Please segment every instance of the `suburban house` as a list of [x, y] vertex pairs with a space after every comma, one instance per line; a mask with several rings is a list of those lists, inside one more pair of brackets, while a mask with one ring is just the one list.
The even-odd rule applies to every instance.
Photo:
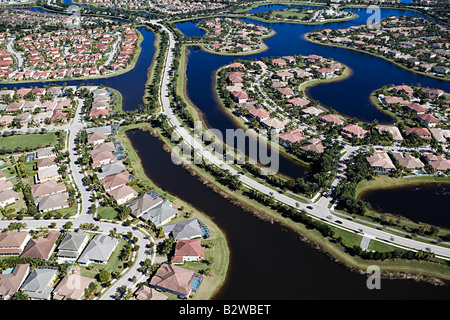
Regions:
[[112, 190], [108, 191], [108, 194], [114, 198], [117, 203], [117, 204], [121, 205], [138, 196], [138, 194], [135, 190], [130, 187], [126, 185], [121, 185], [121, 186]]
[[134, 292], [134, 297], [130, 298], [130, 300], [168, 300], [168, 297], [154, 289], [146, 285], [142, 285], [141, 287]]
[[0, 299], [8, 300], [12, 298], [12, 297], [19, 289], [28, 275], [30, 268], [29, 264], [17, 264], [14, 268], [11, 273], [0, 274]]
[[82, 231], [76, 232], [67, 232], [63, 237], [57, 249], [58, 249], [56, 255], [58, 257], [58, 261], [63, 261], [67, 260], [71, 261], [75, 261], [79, 256], [86, 245], [89, 239], [89, 234]]
[[41, 183], [46, 182], [52, 180], [57, 180], [61, 178], [60, 174], [58, 172], [58, 167], [56, 166], [51, 166], [53, 167], [40, 168], [35, 176], [35, 182], [37, 183]]
[[275, 130], [277, 133], [283, 130], [287, 121], [281, 121], [276, 118], [269, 118], [267, 119], [261, 121], [261, 122], [266, 129], [271, 130]]
[[197, 261], [204, 258], [205, 254], [205, 247], [201, 247], [201, 239], [193, 239], [191, 240], [179, 240], [176, 242], [174, 255], [172, 256], [170, 261], [175, 264], [181, 264], [187, 261]]
[[11, 190], [2, 190], [4, 191], [0, 191], [0, 207], [3, 208], [10, 204], [14, 203], [19, 200], [19, 196], [18, 195], [15, 191]]
[[31, 186], [31, 192], [35, 200], [35, 204], [36, 203], [38, 202], [36, 200], [40, 197], [46, 196], [66, 191], [66, 185], [63, 183], [58, 183], [54, 180], [51, 180]]
[[302, 141], [304, 139], [304, 135], [300, 129], [294, 129], [287, 132], [283, 133], [279, 135], [279, 143], [284, 146], [286, 147], [290, 147], [293, 143]]
[[68, 200], [69, 196], [67, 192], [61, 192], [63, 193], [59, 193], [43, 196], [41, 197], [36, 199], [37, 204], [39, 211], [43, 212], [54, 211], [52, 210], [57, 210], [69, 207]]
[[371, 167], [375, 170], [381, 174], [385, 174], [391, 171], [395, 170], [395, 166], [387, 153], [383, 152], [374, 152], [374, 154], [370, 156], [366, 157], [366, 159]]
[[426, 125], [430, 127], [434, 127], [440, 123], [440, 120], [438, 119], [433, 115], [429, 113], [425, 113], [423, 114], [419, 114], [418, 117], [419, 120]]
[[0, 233], [0, 255], [20, 255], [23, 250], [31, 237], [28, 232], [11, 231], [8, 231]]
[[406, 129], [406, 135], [412, 134], [413, 132], [417, 133], [420, 138], [427, 140], [431, 140], [431, 134], [427, 128], [422, 128], [416, 127], [414, 128], [410, 128]]
[[163, 231], [167, 236], [170, 235], [176, 240], [185, 239], [190, 239], [202, 237], [203, 233], [199, 223], [199, 219], [191, 219], [163, 226]]
[[350, 137], [363, 138], [368, 131], [365, 130], [357, 125], [353, 124], [349, 124], [342, 129], [342, 134], [348, 136], [346, 137]]
[[424, 166], [423, 162], [409, 154], [403, 154], [399, 152], [393, 152], [392, 154], [394, 158], [398, 161], [399, 165], [408, 169], [416, 173], [423, 170]]
[[94, 282], [95, 279], [85, 277], [78, 274], [68, 274], [62, 279], [58, 285], [53, 291], [53, 299], [58, 300], [68, 300], [70, 299], [75, 300], [79, 300], [83, 297], [85, 293], [85, 289], [87, 289], [90, 283]]
[[173, 265], [166, 264], [162, 264], [153, 277], [151, 278], [150, 285], [156, 288], [184, 297], [188, 297], [190, 294], [193, 288], [191, 285], [195, 273], [192, 271]]
[[145, 213], [152, 208], [164, 201], [163, 197], [154, 191], [150, 191], [139, 196], [131, 201], [126, 205], [131, 211], [131, 215], [137, 218], [141, 217]]
[[51, 293], [53, 289], [53, 283], [56, 279], [58, 271], [58, 267], [42, 266], [33, 270], [25, 280], [20, 289], [32, 299], [36, 299], [45, 300], [50, 298]]
[[60, 234], [59, 232], [50, 232], [42, 236], [35, 239], [31, 239], [23, 251], [21, 255], [24, 257], [39, 258], [44, 260], [48, 260], [52, 254], [56, 246], [56, 242]]
[[115, 249], [119, 242], [118, 239], [103, 235], [95, 235], [89, 243], [77, 261], [80, 265], [87, 266], [91, 263], [107, 264], [109, 258]]
[[172, 207], [172, 204], [168, 199], [163, 202], [158, 204], [145, 212], [141, 217], [143, 220], [152, 222], [156, 227], [163, 225], [167, 223], [177, 215], [177, 210]]
[[401, 144], [403, 140], [403, 136], [401, 134], [400, 130], [395, 126], [389, 126], [385, 125], [387, 126], [378, 126], [377, 128], [380, 133], [386, 131], [384, 132], [389, 132], [392, 136], [393, 139], [395, 143]]

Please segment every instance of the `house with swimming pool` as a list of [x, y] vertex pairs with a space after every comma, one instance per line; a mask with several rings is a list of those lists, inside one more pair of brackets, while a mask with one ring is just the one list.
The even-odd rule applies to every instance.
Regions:
[[174, 265], [166, 264], [162, 264], [153, 277], [151, 278], [150, 285], [155, 288], [186, 298], [193, 292], [197, 291], [203, 279], [202, 276], [190, 270], [185, 269]]

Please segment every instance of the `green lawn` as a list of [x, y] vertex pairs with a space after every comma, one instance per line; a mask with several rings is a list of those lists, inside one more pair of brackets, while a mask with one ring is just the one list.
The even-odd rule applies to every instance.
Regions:
[[22, 135], [16, 135], [8, 137], [0, 137], [0, 150], [5, 151], [4, 153], [8, 153], [13, 152], [18, 148], [25, 149], [36, 149], [42, 147], [55, 145], [57, 143], [57, 139], [56, 132], [49, 132], [42, 134], [38, 133]]

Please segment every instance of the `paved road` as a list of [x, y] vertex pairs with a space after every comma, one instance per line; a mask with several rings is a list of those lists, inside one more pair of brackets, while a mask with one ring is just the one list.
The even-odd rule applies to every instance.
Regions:
[[[175, 132], [190, 146], [207, 161], [223, 169], [227, 170], [234, 175], [238, 175], [240, 181], [246, 185], [267, 195], [271, 195], [275, 200], [295, 208], [304, 209], [314, 218], [321, 220], [336, 227], [352, 231], [373, 238], [383, 239], [395, 245], [403, 246], [415, 250], [429, 250], [442, 258], [450, 260], [450, 249], [431, 244], [427, 244], [422, 242], [397, 236], [392, 242], [390, 233], [385, 231], [363, 225], [355, 221], [347, 220], [343, 220], [334, 214], [328, 207], [331, 200], [331, 196], [321, 197], [319, 201], [313, 204], [306, 204], [300, 203], [282, 193], [276, 192], [272, 189], [244, 175], [240, 175], [238, 171], [214, 155], [197, 140], [193, 138], [189, 132], [184, 128], [174, 114], [170, 106], [169, 94], [170, 72], [173, 60], [173, 56], [172, 51], [175, 46], [175, 41], [172, 33], [167, 28], [155, 21], [148, 21], [148, 22], [160, 25], [162, 29], [168, 33], [169, 37], [169, 50], [166, 56], [160, 91], [160, 100], [162, 104], [164, 113], [173, 127]], [[354, 149], [352, 146], [346, 146], [347, 158]], [[312, 209], [307, 208], [308, 205]]]

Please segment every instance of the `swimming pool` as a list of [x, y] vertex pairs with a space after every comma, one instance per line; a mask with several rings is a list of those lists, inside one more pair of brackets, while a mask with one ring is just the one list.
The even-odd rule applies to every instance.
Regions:
[[13, 273], [11, 272], [15, 269], [12, 267], [10, 268], [8, 268], [3, 271], [2, 274], [8, 274]]

